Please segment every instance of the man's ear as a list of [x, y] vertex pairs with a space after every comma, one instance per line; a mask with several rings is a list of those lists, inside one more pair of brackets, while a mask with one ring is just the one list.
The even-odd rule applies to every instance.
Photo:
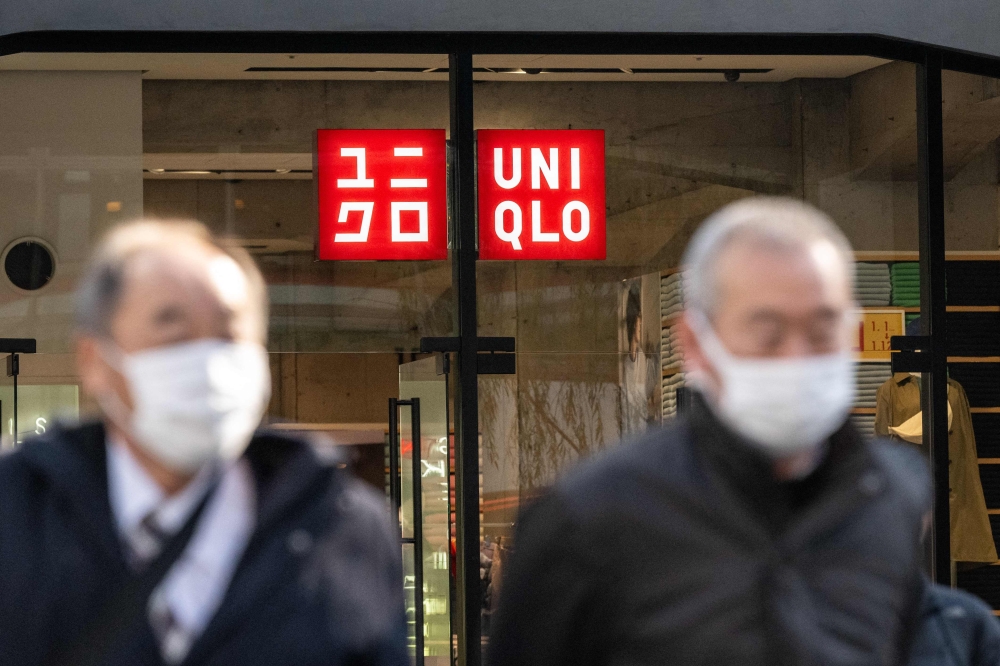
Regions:
[[705, 358], [691, 324], [689, 318], [690, 316], [685, 310], [678, 319], [675, 325], [677, 329], [684, 364], [686, 371], [695, 370], [704, 370], [707, 364]]
[[75, 355], [77, 370], [84, 392], [91, 396], [97, 396], [107, 391], [109, 386], [109, 369], [101, 354], [99, 347], [99, 342], [95, 337], [79, 335], [74, 339]]
[[717, 390], [720, 384], [719, 378], [715, 369], [707, 359], [701, 347], [691, 322], [691, 314], [685, 310], [678, 319], [676, 324], [682, 355], [685, 373], [696, 373], [699, 385], [705, 381], [709, 382], [708, 386], [699, 387], [713, 391]]

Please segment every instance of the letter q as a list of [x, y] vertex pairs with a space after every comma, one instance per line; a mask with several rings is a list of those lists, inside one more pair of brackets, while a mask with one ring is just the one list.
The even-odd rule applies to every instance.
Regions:
[[[522, 232], [522, 212], [519, 206], [512, 201], [504, 201], [499, 204], [495, 210], [495, 233], [500, 240], [510, 243], [514, 249], [519, 251], [523, 248], [520, 243], [519, 238]], [[504, 224], [504, 214], [509, 211], [511, 213], [512, 219], [512, 228], [510, 232], [506, 231]]]

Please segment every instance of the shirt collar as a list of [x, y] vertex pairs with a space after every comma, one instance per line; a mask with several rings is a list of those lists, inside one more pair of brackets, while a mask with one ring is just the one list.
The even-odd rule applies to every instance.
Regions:
[[162, 489], [150, 476], [121, 439], [110, 434], [106, 440], [109, 499], [119, 533], [126, 534], [134, 530], [143, 519], [152, 512], [156, 511], [156, 522], [159, 528], [168, 533], [176, 533], [208, 490], [216, 471], [214, 465], [205, 465], [183, 489], [168, 498]]

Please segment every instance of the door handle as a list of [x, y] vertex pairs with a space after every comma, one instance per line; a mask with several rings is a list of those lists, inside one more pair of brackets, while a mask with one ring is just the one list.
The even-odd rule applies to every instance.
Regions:
[[[423, 666], [424, 659], [423, 549], [422, 500], [422, 477], [420, 399], [416, 398], [405, 400], [389, 398], [389, 428], [390, 498], [395, 514], [402, 544], [412, 543], [414, 555], [414, 616], [415, 666]], [[401, 498], [401, 481], [400, 476], [401, 454], [401, 438], [399, 430], [399, 407], [410, 406], [411, 418], [412, 458], [412, 490], [413, 534], [412, 538], [403, 538], [400, 516]]]

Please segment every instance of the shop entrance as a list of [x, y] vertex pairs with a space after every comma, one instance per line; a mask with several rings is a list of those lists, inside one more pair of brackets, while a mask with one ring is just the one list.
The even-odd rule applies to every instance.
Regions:
[[454, 520], [450, 509], [453, 480], [448, 401], [449, 359], [444, 354], [399, 365], [399, 398], [389, 398], [387, 468], [386, 480], [387, 491], [399, 522], [409, 647], [416, 665], [443, 666], [450, 662], [452, 644], [450, 610], [452, 606], [451, 547]]

